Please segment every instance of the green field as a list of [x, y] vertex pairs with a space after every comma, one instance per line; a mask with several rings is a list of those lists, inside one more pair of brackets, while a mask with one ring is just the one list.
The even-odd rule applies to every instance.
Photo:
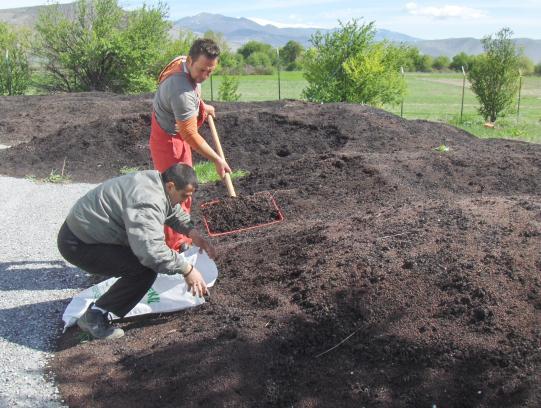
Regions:
[[[477, 100], [466, 84], [463, 119], [460, 124], [460, 115], [462, 91], [462, 75], [451, 73], [408, 73], [406, 79], [408, 88], [403, 107], [403, 116], [407, 119], [424, 119], [449, 123], [458, 126], [479, 137], [501, 137], [541, 143], [541, 77], [523, 77], [520, 110], [520, 115], [517, 122], [516, 107], [504, 117], [498, 119], [494, 129], [485, 128], [483, 119], [477, 114]], [[265, 101], [278, 99], [278, 85], [277, 74], [272, 75], [256, 75], [240, 77], [238, 92], [242, 95], [240, 101]], [[306, 84], [301, 72], [281, 72], [281, 99], [300, 99], [302, 91]], [[213, 98], [211, 98], [211, 81], [206, 81], [203, 85], [203, 96], [208, 102], [212, 99], [217, 100], [221, 76], [213, 76]], [[400, 116], [400, 105], [383, 108]]]
[[[239, 87], [238, 92], [241, 96], [240, 100], [245, 102], [277, 100], [279, 96], [278, 81], [278, 77], [276, 73], [273, 75], [246, 75], [239, 77]], [[280, 95], [281, 99], [300, 99], [302, 91], [307, 83], [303, 77], [302, 72], [294, 71], [296, 72], [281, 72], [280, 77]], [[212, 94], [213, 98], [211, 98], [211, 81], [209, 80], [203, 83], [202, 90], [204, 99], [209, 100], [213, 99], [218, 100], [218, 92], [221, 81], [219, 74], [212, 77]]]

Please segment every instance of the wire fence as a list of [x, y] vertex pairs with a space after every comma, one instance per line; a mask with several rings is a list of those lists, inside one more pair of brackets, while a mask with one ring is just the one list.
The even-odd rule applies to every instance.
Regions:
[[[471, 89], [465, 71], [458, 73], [451, 72], [435, 73], [405, 73], [401, 70], [407, 84], [407, 92], [401, 103], [394, 105], [386, 105], [382, 108], [407, 119], [419, 119], [436, 120], [458, 124], [471, 120], [474, 116], [479, 117], [478, 109], [480, 104]], [[246, 75], [238, 77], [238, 92], [241, 96], [239, 101], [268, 101], [284, 99], [303, 99], [302, 91], [308, 84], [301, 72], [278, 71], [271, 75]], [[519, 91], [515, 102], [511, 109], [506, 112], [506, 120], [514, 119], [515, 123], [524, 122], [541, 129], [541, 77], [537, 76], [525, 76], [520, 75], [517, 79], [519, 83]], [[213, 76], [210, 81], [206, 81], [203, 85], [204, 99], [212, 101], [219, 100], [220, 76]], [[541, 130], [537, 131], [541, 136]]]

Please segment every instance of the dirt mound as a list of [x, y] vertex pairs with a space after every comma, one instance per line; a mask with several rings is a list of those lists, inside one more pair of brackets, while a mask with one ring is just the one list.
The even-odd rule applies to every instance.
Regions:
[[[284, 213], [285, 221], [269, 227], [213, 239], [219, 253], [220, 276], [210, 302], [194, 310], [122, 325], [128, 334], [121, 341], [79, 343], [77, 329], [63, 336], [51, 365], [69, 406], [162, 406], [431, 407], [536, 407], [541, 405], [540, 351], [541, 347], [541, 146], [501, 140], [480, 140], [453, 127], [422, 121], [407, 121], [370, 107], [342, 104], [321, 105], [286, 101], [271, 103], [217, 104], [217, 126], [232, 167], [249, 170], [249, 176], [234, 183], [240, 195], [270, 190]], [[148, 113], [141, 111], [68, 126], [0, 153], [0, 173], [21, 175], [41, 163], [43, 172], [66, 157], [67, 168], [75, 180], [94, 181], [117, 174], [119, 166], [149, 165], [145, 145], [149, 134]], [[196, 198], [199, 203], [227, 195], [224, 187], [218, 183], [202, 187]], [[114, 112], [112, 96], [103, 95], [103, 104]], [[446, 154], [433, 149], [442, 143], [450, 148]]]

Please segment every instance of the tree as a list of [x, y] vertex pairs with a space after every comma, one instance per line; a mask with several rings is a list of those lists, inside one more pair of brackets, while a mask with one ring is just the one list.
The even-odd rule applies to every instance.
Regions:
[[460, 53], [455, 55], [452, 59], [451, 63], [449, 64], [449, 68], [456, 71], [461, 72], [463, 66], [465, 71], [467, 71], [472, 67], [474, 59], [474, 56], [471, 56], [463, 52]]
[[194, 41], [198, 38], [194, 33], [189, 30], [180, 30], [175, 38], [165, 42], [161, 49], [161, 53], [158, 59], [156, 60], [154, 65], [151, 69], [151, 74], [154, 79], [156, 79], [164, 67], [175, 58], [182, 55], [187, 56]]
[[523, 76], [524, 75], [532, 75], [535, 71], [535, 69], [534, 62], [529, 58], [525, 55], [521, 55], [519, 58], [519, 68]]
[[[168, 10], [164, 4], [159, 3], [154, 7], [150, 7], [144, 4], [141, 8], [131, 11], [128, 15], [127, 27], [121, 23], [119, 29], [120, 33], [118, 53], [125, 75], [120, 74], [119, 83], [121, 92], [143, 92], [154, 91], [156, 84], [156, 63], [163, 55], [162, 47], [172, 42], [169, 35], [171, 23], [166, 20]], [[91, 0], [96, 2], [109, 0]]]
[[221, 53], [218, 67], [215, 73], [221, 74], [221, 73], [238, 75], [242, 73], [242, 70], [244, 66], [244, 59], [242, 55], [237, 53], [227, 51], [222, 53]]
[[29, 48], [28, 35], [24, 30], [17, 30], [5, 23], [0, 23], [0, 95], [19, 95], [24, 94], [30, 83], [30, 70], [28, 60], [28, 52]]
[[432, 69], [432, 65], [433, 61], [431, 56], [421, 54], [419, 49], [416, 47], [407, 45], [403, 45], [400, 47], [403, 55], [402, 67], [407, 71], [412, 72], [430, 72]]
[[375, 34], [374, 22], [359, 25], [355, 19], [345, 24], [339, 22], [340, 26], [337, 30], [323, 34], [318, 31], [312, 36], [311, 41], [313, 47], [306, 52], [304, 63], [304, 75], [308, 82], [308, 86], [303, 91], [303, 96], [312, 101], [325, 102], [356, 102], [376, 105], [399, 102], [405, 90], [405, 84], [400, 73], [400, 66], [404, 58], [404, 50], [385, 42], [377, 43], [373, 41]]
[[435, 58], [432, 63], [432, 68], [440, 71], [449, 68], [450, 63], [450, 59], [446, 56], [441, 55]]
[[535, 75], [541, 76], [541, 63], [540, 63], [535, 66], [534, 71]]
[[417, 72], [431, 72], [432, 70], [433, 59], [431, 56], [427, 55], [419, 55], [419, 57], [415, 62], [415, 67]]
[[261, 51], [257, 51], [252, 53], [246, 58], [245, 63], [253, 67], [256, 73], [261, 74], [269, 74], [273, 72], [272, 66], [272, 62], [268, 54]]
[[232, 51], [231, 50], [229, 45], [223, 34], [223, 33], [216, 32], [209, 30], [204, 33], [203, 37], [206, 38], [211, 39], [217, 44], [220, 49], [221, 53], [228, 52]]
[[166, 7], [160, 3], [155, 7], [144, 7], [126, 14], [118, 5], [117, 0], [78, 0], [75, 20], [70, 20], [59, 11], [58, 5], [50, 6], [39, 17], [36, 25], [39, 41], [35, 53], [43, 61], [48, 77], [50, 88], [69, 92], [91, 90], [121, 92], [139, 92], [154, 90], [156, 70], [163, 57], [163, 50], [169, 43], [168, 32], [171, 24], [166, 21]]
[[241, 96], [238, 92], [239, 81], [237, 77], [225, 75], [222, 78], [219, 88], [219, 99], [223, 101], [238, 101]]
[[470, 81], [472, 90], [476, 95], [480, 103], [479, 113], [486, 119], [494, 122], [507, 109], [511, 107], [518, 90], [519, 60], [519, 55], [511, 38], [513, 32], [508, 28], [504, 28], [496, 34], [495, 38], [490, 35], [482, 39], [484, 53], [477, 57], [473, 66], [468, 73], [468, 80]]
[[303, 46], [299, 43], [295, 41], [290, 40], [279, 50], [280, 60], [286, 70], [291, 71], [300, 69], [301, 65], [300, 61], [305, 51]]
[[260, 52], [267, 54], [269, 58], [273, 65], [275, 65], [277, 61], [277, 54], [275, 49], [269, 44], [264, 43], [252, 40], [248, 42], [238, 49], [237, 53], [241, 54], [246, 61], [252, 53]]
[[223, 74], [221, 73], [230, 74], [239, 74], [241, 70], [244, 59], [242, 55], [237, 53], [233, 53], [223, 34], [208, 30], [204, 34], [204, 38], [208, 38], [214, 40], [221, 50], [220, 55], [219, 64], [214, 74]]

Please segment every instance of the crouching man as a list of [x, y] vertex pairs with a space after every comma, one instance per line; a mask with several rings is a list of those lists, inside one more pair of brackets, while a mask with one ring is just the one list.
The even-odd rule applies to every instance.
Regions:
[[96, 338], [117, 338], [124, 335], [123, 329], [112, 326], [108, 317], [110, 312], [122, 318], [139, 302], [151, 287], [158, 273], [171, 274], [181, 273], [193, 295], [202, 296], [206, 294], [207, 288], [200, 272], [192, 265], [188, 264], [182, 255], [166, 246], [164, 239], [164, 224], [192, 239], [193, 243], [207, 252], [211, 258], [215, 258], [215, 250], [194, 228], [189, 215], [178, 205], [191, 198], [197, 187], [197, 179], [193, 169], [189, 165], [175, 164], [162, 173], [153, 170], [137, 172], [109, 180], [98, 186], [79, 199], [71, 210], [60, 230], [58, 237], [58, 250], [67, 261], [90, 273], [107, 277], [119, 277], [118, 281], [89, 307], [77, 322], [79, 327]]

